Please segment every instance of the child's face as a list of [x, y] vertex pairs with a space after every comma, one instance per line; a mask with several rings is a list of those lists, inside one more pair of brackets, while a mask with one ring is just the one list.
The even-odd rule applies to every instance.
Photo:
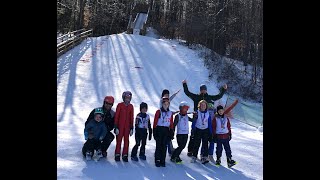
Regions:
[[102, 116], [100, 114], [96, 114], [95, 117], [94, 117], [97, 122], [100, 122], [102, 120]]
[[169, 98], [169, 94], [164, 94], [163, 98], [164, 97]]
[[201, 111], [205, 111], [206, 109], [206, 103], [204, 102], [203, 101], [200, 105], [200, 109]]
[[218, 112], [219, 115], [223, 115], [224, 111], [224, 109], [219, 109]]
[[168, 109], [169, 105], [169, 101], [168, 103], [167, 101], [162, 104], [162, 105], [164, 109]]
[[182, 115], [183, 114], [186, 114], [189, 108], [188, 106], [183, 106], [181, 110]]
[[125, 97], [124, 101], [126, 102], [124, 103], [129, 103], [130, 101], [130, 97]]
[[142, 108], [141, 111], [141, 113], [146, 113], [147, 112], [147, 108]]

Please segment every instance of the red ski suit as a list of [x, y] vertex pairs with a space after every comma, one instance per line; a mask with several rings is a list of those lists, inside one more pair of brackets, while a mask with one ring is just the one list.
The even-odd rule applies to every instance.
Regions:
[[116, 137], [116, 145], [115, 154], [120, 154], [121, 146], [122, 142], [122, 138], [124, 138], [124, 147], [122, 152], [122, 156], [124, 155], [128, 155], [129, 139], [130, 129], [133, 128], [134, 110], [133, 105], [129, 103], [127, 106], [126, 106], [124, 102], [117, 104], [117, 106], [115, 116], [115, 122], [116, 128], [117, 126], [119, 130], [119, 134]]

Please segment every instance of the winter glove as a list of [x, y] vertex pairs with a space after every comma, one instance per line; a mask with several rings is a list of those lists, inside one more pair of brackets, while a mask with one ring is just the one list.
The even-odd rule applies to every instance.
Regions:
[[84, 131], [84, 134], [85, 140], [88, 140], [88, 132], [86, 131]]
[[148, 137], [149, 141], [152, 139], [152, 129], [149, 129], [149, 139]]
[[131, 128], [130, 131], [130, 136], [134, 135], [133, 134], [133, 128]]
[[213, 137], [212, 134], [209, 134], [208, 141], [211, 142], [213, 141]]
[[117, 127], [114, 129], [114, 132], [117, 136], [119, 133], [119, 129]]
[[197, 119], [198, 117], [198, 113], [197, 112], [193, 112], [193, 119]]
[[103, 140], [103, 136], [100, 136], [99, 140], [102, 141]]
[[169, 131], [169, 137], [172, 141], [174, 138], [174, 132], [171, 128]]
[[232, 134], [229, 134], [229, 142], [232, 138]]
[[157, 141], [158, 136], [156, 128], [154, 128], [153, 131], [153, 138]]
[[217, 143], [217, 135], [216, 134], [212, 136], [212, 141], [215, 143]]

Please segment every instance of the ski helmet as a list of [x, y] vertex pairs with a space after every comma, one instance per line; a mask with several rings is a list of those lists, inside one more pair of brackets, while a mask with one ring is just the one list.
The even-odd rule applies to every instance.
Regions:
[[94, 115], [99, 114], [103, 115], [104, 114], [102, 108], [95, 108]]
[[189, 106], [188, 102], [184, 101], [182, 101], [179, 106], [180, 111], [182, 109], [180, 108], [187, 107], [189, 108]]
[[182, 114], [186, 114], [190, 106], [189, 105], [186, 101], [182, 101], [179, 106], [179, 109]]
[[113, 105], [114, 104], [114, 100], [113, 96], [107, 96], [104, 98], [104, 102], [106, 102]]
[[142, 108], [144, 108], [148, 109], [148, 107], [147, 103], [143, 102], [140, 104], [140, 110], [141, 112]]
[[130, 97], [130, 100], [131, 102], [132, 94], [130, 91], [124, 91], [122, 95], [123, 102], [125, 99], [125, 97]]
[[207, 86], [205, 84], [201, 84], [200, 87], [200, 91], [203, 90], [207, 90]]

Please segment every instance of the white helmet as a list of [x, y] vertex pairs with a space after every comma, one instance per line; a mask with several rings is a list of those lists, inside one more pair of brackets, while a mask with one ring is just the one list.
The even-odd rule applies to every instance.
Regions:
[[184, 106], [188, 106], [188, 109], [190, 107], [188, 103], [189, 102], [183, 101], [182, 101], [179, 106], [179, 110], [180, 109]]

